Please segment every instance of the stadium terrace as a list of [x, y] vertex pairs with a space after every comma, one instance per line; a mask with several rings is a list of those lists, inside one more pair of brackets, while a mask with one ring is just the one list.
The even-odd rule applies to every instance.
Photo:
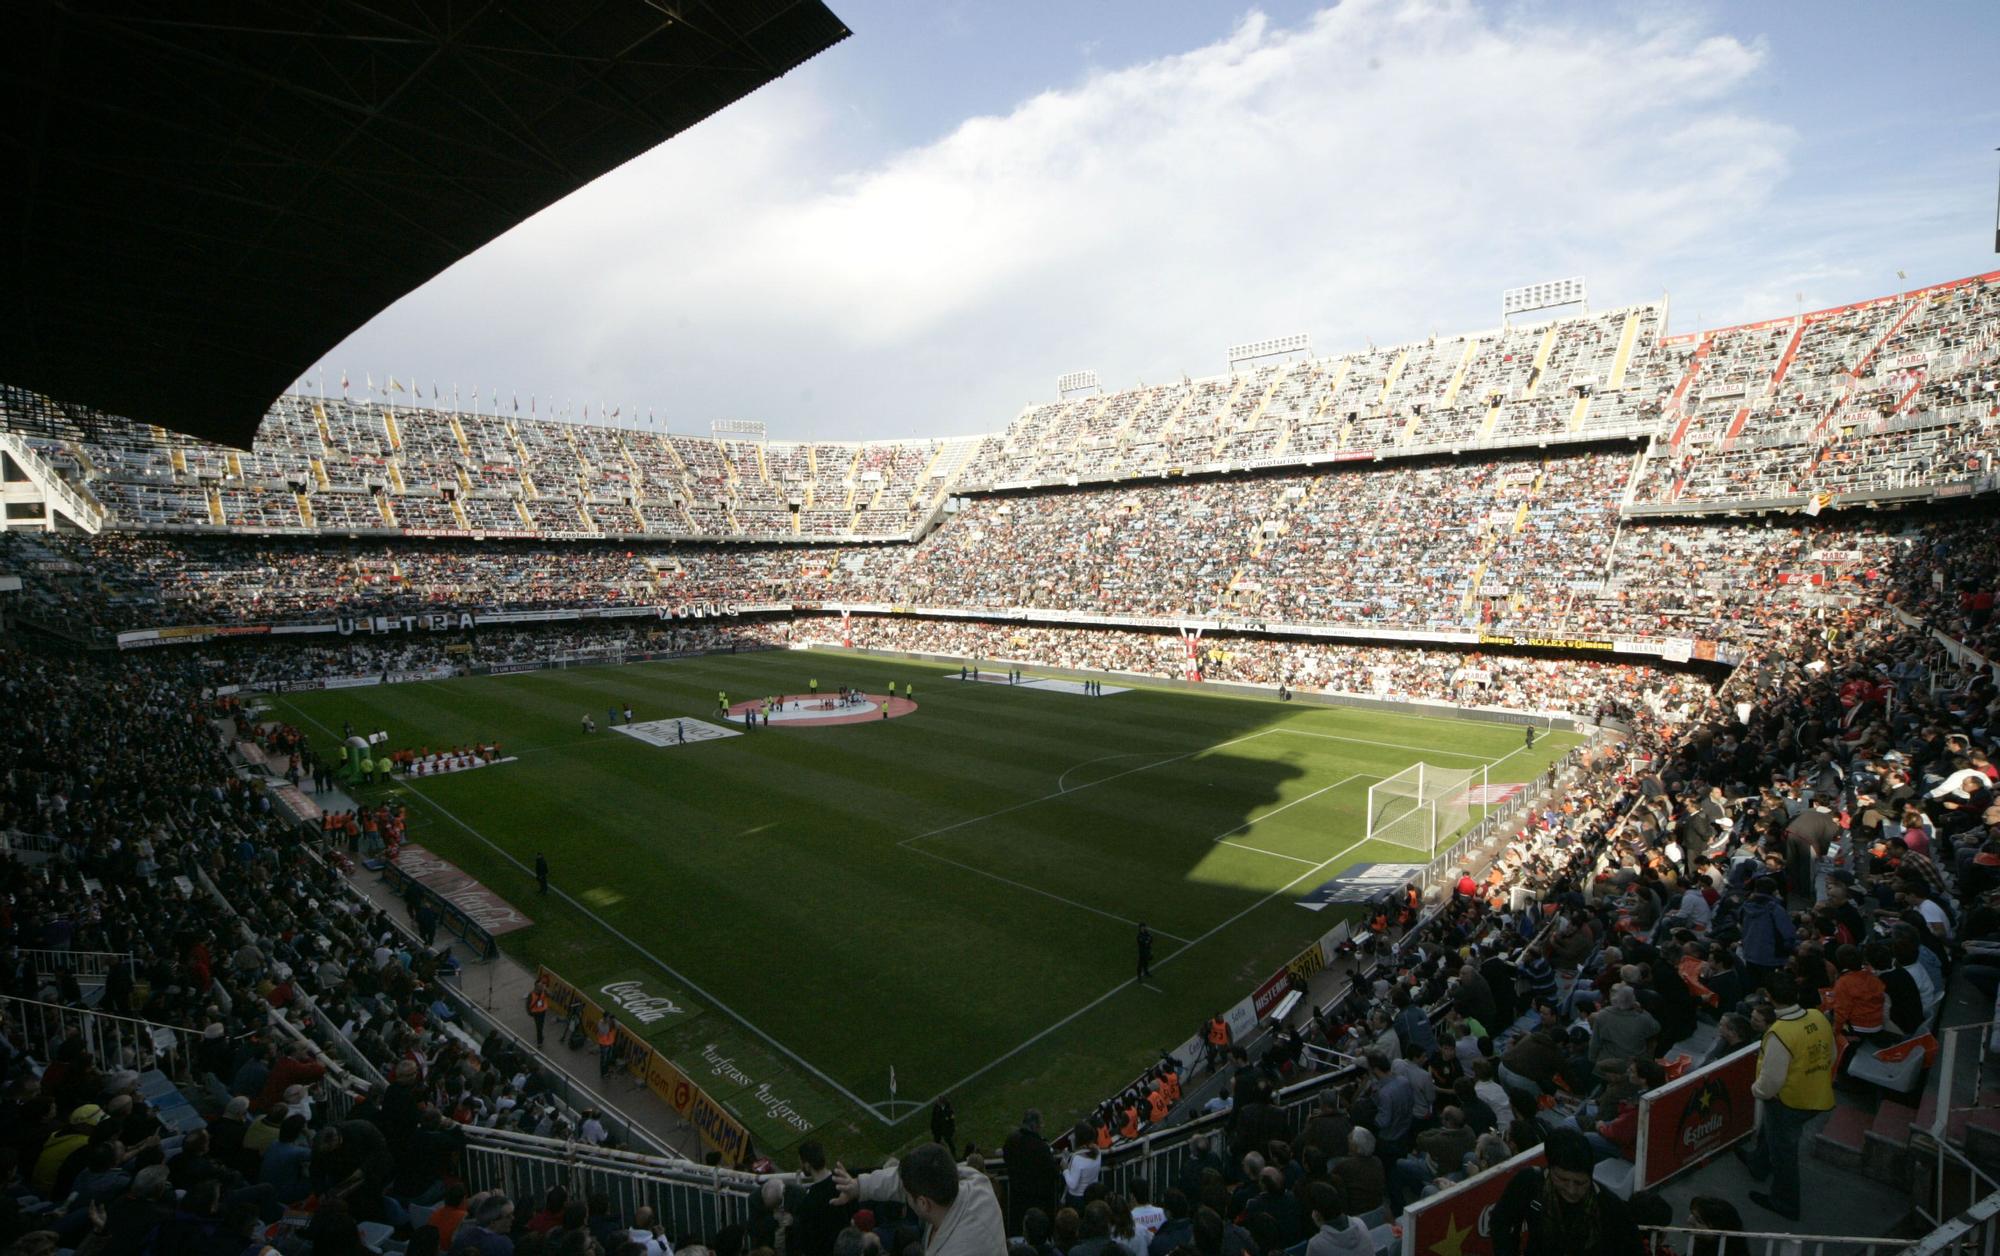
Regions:
[[[234, 1226], [327, 1253], [459, 1234], [472, 1249], [863, 1256], [869, 1232], [900, 1253], [954, 1221], [980, 1252], [1484, 1252], [1556, 1190], [1586, 1191], [1606, 1251], [1666, 1239], [1699, 1186], [1700, 1227], [1790, 1235], [1823, 1208], [1951, 1216], [1940, 1182], [1990, 1170], [1996, 1129], [1980, 1073], [2000, 959], [2000, 639], [1994, 457], [2000, 453], [2000, 272], [1749, 326], [1670, 336], [1665, 301], [1034, 405], [991, 436], [856, 444], [700, 436], [422, 406], [411, 396], [282, 396], [248, 451], [0, 391], [0, 817], [7, 1111], [22, 1214], [80, 1252], [146, 1251], [148, 1234]], [[1828, 1182], [1799, 1196], [1799, 1143]]]

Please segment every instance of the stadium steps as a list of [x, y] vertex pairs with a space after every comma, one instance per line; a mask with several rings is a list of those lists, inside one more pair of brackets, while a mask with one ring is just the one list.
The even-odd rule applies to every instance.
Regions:
[[525, 502], [519, 499], [514, 499], [513, 503], [523, 528], [531, 532], [536, 530], [534, 520], [527, 510]]
[[323, 491], [330, 489], [330, 480], [326, 472], [323, 461], [318, 457], [312, 457], [309, 463], [313, 481], [318, 490]]
[[1678, 418], [1672, 430], [1668, 443], [1677, 450], [1685, 438], [1693, 416], [1685, 407], [1684, 401], [1714, 344], [1713, 333], [1704, 336], [1697, 346], [1682, 377], [1670, 395], [1665, 410], [1666, 414], [1678, 411]]
[[1495, 394], [1490, 403], [1487, 414], [1481, 426], [1480, 436], [1482, 440], [1490, 438], [1495, 430], [1502, 412], [1504, 401], [1502, 394]]
[[1607, 389], [1615, 390], [1621, 388], [1636, 346], [1641, 321], [1641, 311], [1634, 309], [1628, 313], [1620, 335], [1620, 340], [1606, 384]]
[[1548, 360], [1552, 353], [1557, 340], [1559, 321], [1552, 321], [1545, 332], [1532, 363], [1528, 380], [1520, 396], [1524, 399], [1530, 399], [1535, 396], [1546, 370]]
[[1926, 381], [1920, 378], [1899, 396], [1891, 411], [1892, 416], [1898, 416], [1905, 413]]
[[228, 477], [239, 480], [244, 479], [240, 456], [237, 452], [232, 451], [225, 456], [225, 464], [228, 470]]
[[1727, 452], [1736, 446], [1736, 440], [1750, 420], [1750, 411], [1776, 397], [1788, 370], [1792, 370], [1792, 360], [1798, 356], [1798, 347], [1806, 335], [1806, 319], [1795, 317], [1792, 321], [1792, 337], [1784, 343], [1784, 352], [1778, 355], [1778, 365], [1770, 373], [1770, 379], [1758, 392], [1758, 401], [1737, 410], [1716, 446], [1721, 452]]
[[384, 408], [383, 412], [384, 430], [392, 449], [400, 449], [403, 443], [399, 426], [392, 411]]
[[407, 492], [405, 482], [401, 474], [398, 459], [390, 459], [386, 465], [387, 477], [395, 493], [400, 494]]
[[1440, 409], [1448, 411], [1455, 407], [1457, 398], [1472, 361], [1476, 355], [1480, 342], [1477, 337], [1470, 337], [1465, 338], [1465, 346], [1460, 359], [1447, 386]]
[[327, 420], [323, 403], [315, 400], [311, 407], [323, 449], [332, 449], [334, 444], [329, 424]]
[[[1078, 427], [1076, 436], [1066, 448], [1066, 452], [1073, 452], [1081, 448], [1094, 429], [1097, 422], [1111, 402], [1111, 393], [1102, 393], [1091, 412]], [[1129, 422], [1130, 414], [1125, 420]]]
[[1376, 402], [1377, 406], [1386, 406], [1389, 398], [1410, 356], [1410, 350], [1406, 347], [1399, 351], [1386, 374]]
[[470, 524], [461, 502], [455, 497], [448, 502], [459, 529], [467, 531], [471, 531]]
[[308, 495], [304, 493], [295, 494], [304, 526], [311, 528], [316, 526], [315, 516]]
[[178, 444], [173, 444], [169, 450], [170, 464], [177, 476], [184, 476], [188, 474], [188, 470], [184, 452]]
[[394, 528], [399, 526], [390, 498], [390, 494], [375, 494], [374, 498], [386, 526]]
[[455, 414], [448, 417], [448, 425], [463, 455], [470, 458], [472, 454], [470, 443], [458, 418]]
[[1193, 400], [1194, 392], [1193, 388], [1184, 388], [1180, 398], [1160, 428], [1156, 439], [1159, 445], [1170, 451], [1176, 429]]
[[1909, 301], [1902, 312], [1883, 335], [1877, 339], [1856, 363], [1849, 369], [1848, 374], [1857, 380], [1863, 376], [1866, 367], [1887, 343], [1922, 306], [1925, 302], [1921, 297]]
[[1745, 427], [1752, 410], [1751, 406], [1742, 406], [1735, 412], [1718, 445], [1719, 450], [1725, 452], [1731, 449]]
[[1574, 406], [1566, 429], [1572, 433], [1580, 432], [1585, 424], [1588, 411], [1593, 398], [1591, 394], [1586, 393], [1579, 396]]

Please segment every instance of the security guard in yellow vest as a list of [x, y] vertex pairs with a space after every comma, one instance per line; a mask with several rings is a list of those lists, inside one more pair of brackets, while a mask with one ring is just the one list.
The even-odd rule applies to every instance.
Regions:
[[1775, 1021], [1763, 1039], [1758, 1073], [1752, 1089], [1761, 1104], [1755, 1150], [1738, 1152], [1756, 1181], [1771, 1178], [1770, 1192], [1749, 1191], [1750, 1201], [1793, 1222], [1801, 1218], [1799, 1151], [1805, 1128], [1813, 1119], [1834, 1106], [1833, 1080], [1836, 1058], [1832, 1025], [1819, 1009], [1801, 1007], [1797, 981], [1788, 970], [1779, 969], [1767, 977], [1766, 988], [1775, 1006]]

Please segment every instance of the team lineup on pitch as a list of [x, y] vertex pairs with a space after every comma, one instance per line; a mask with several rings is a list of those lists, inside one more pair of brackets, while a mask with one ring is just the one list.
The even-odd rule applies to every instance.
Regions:
[[[730, 1061], [760, 1145], [777, 1146], [832, 1122], [895, 1144], [896, 1126], [937, 1095], [951, 1094], [960, 1111], [1004, 1110], [1016, 1084], [1083, 1101], [1121, 1082], [1214, 1009], [1201, 1002], [1242, 984], [1244, 972], [1283, 962], [1329, 921], [1292, 905], [1351, 863], [1415, 857], [1366, 839], [1368, 788], [1421, 760], [1528, 777], [1572, 743], [1559, 735], [1526, 752], [1516, 727], [1133, 689], [1099, 702], [1074, 680], [954, 685], [956, 667], [787, 652], [288, 696], [281, 701], [324, 732], [358, 708], [395, 737], [507, 737], [520, 759], [500, 770], [391, 786], [410, 803], [412, 834], [509, 899], [527, 901], [533, 855], [548, 847], [555, 904], [503, 945], [585, 987], [641, 988], [678, 1008], [640, 1031], [705, 1084], [731, 1085], [702, 1066], [705, 1051]], [[857, 993], [877, 1017], [921, 1017], [938, 1031], [890, 1059], [854, 1012]], [[818, 982], [769, 956], [840, 956], [853, 984]], [[853, 706], [801, 687], [800, 665], [855, 678]], [[1133, 933], [1143, 919], [1157, 940], [1149, 982], [1131, 978]], [[574, 712], [607, 707], [635, 714], [597, 736], [577, 736]], [[781, 691], [783, 700], [733, 698], [717, 720], [716, 693]], [[786, 1120], [759, 1119], [753, 1100], [781, 1096]]]

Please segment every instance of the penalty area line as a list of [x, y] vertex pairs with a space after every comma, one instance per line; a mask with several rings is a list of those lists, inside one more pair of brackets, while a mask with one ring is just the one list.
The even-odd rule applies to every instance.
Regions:
[[1203, 754], [1264, 736], [1275, 730], [1266, 729], [1254, 733], [1158, 760], [1087, 782], [1071, 789], [1062, 789], [1016, 803], [992, 812], [962, 820], [901, 840], [897, 845], [903, 847], [1015, 812], [1054, 799], [1109, 783], [1137, 773], [1193, 758]]
[[[923, 1106], [927, 1107], [938, 1098], [958, 1091], [1000, 1065], [1087, 1014], [1129, 987], [1146, 984], [1127, 979], [942, 1090]], [[1301, 882], [1325, 869], [1368, 843], [1370, 839], [1364, 837], [1302, 872], [1285, 884], [1159, 960], [1155, 966], [1162, 967], [1273, 900], [1290, 891]], [[1357, 773], [1325, 789], [1331, 789], [1368, 774]]]

